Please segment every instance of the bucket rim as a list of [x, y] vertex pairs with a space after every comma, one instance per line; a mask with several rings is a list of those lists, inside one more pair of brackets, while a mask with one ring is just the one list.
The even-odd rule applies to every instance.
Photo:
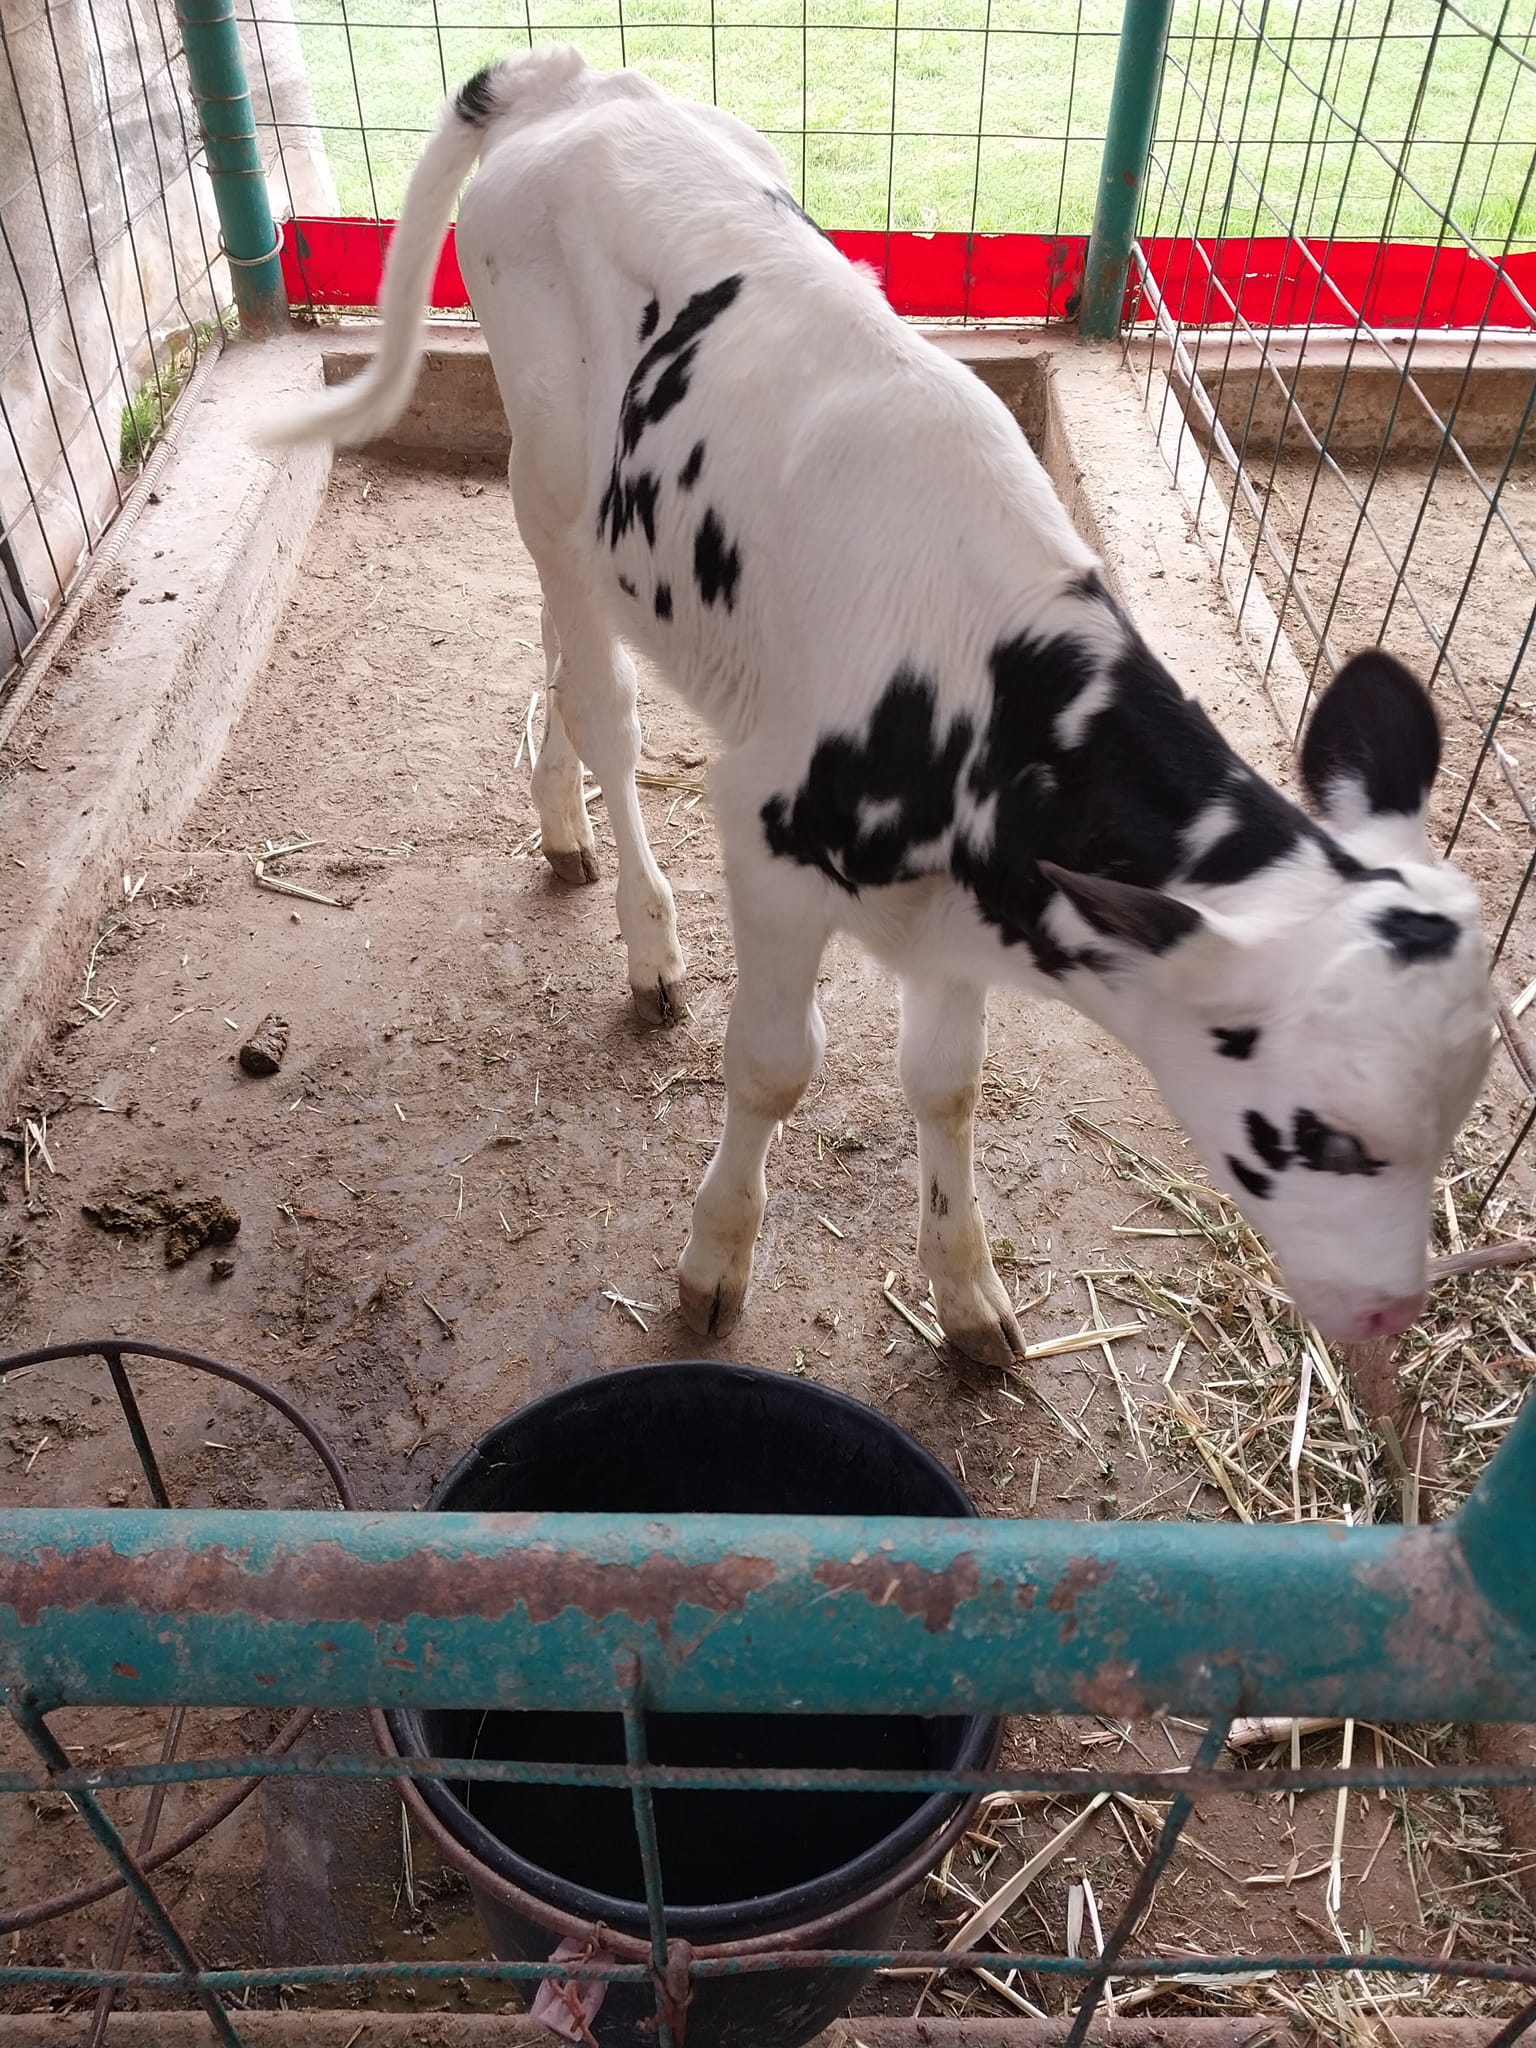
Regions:
[[422, 1512], [443, 1512], [446, 1499], [486, 1461], [486, 1446], [505, 1431], [569, 1404], [596, 1388], [669, 1377], [740, 1381], [774, 1388], [775, 1394], [812, 1402], [873, 1423], [954, 1498], [954, 1519], [981, 1519], [979, 1512], [954, 1474], [910, 1433], [873, 1406], [824, 1383], [773, 1369], [726, 1360], [679, 1359], [637, 1363], [592, 1373], [539, 1396], [506, 1415], [471, 1444], [429, 1494]]
[[[668, 1935], [701, 1944], [739, 1941], [747, 1934], [763, 1936], [865, 1909], [890, 1881], [979, 1802], [975, 1793], [941, 1792], [928, 1795], [904, 1821], [852, 1858], [780, 1891], [705, 1904], [667, 1907]], [[953, 1474], [911, 1435], [879, 1410], [823, 1383], [728, 1360], [684, 1359], [638, 1363], [577, 1379], [522, 1406], [481, 1434], [432, 1491], [423, 1512], [437, 1512], [485, 1461], [487, 1444], [531, 1417], [572, 1404], [595, 1388], [648, 1379], [689, 1378], [772, 1386], [775, 1394], [856, 1417], [895, 1443], [954, 1499], [953, 1519], [980, 1519], [979, 1512]], [[454, 1860], [473, 1887], [477, 1868], [517, 1894], [527, 1906], [634, 1938], [646, 1934], [646, 1904], [591, 1890], [517, 1854], [479, 1820], [442, 1779], [412, 1779], [411, 1790], [459, 1851]], [[954, 1770], [985, 1769], [999, 1749], [1002, 1724], [996, 1716], [954, 1716], [962, 1725]], [[432, 1754], [417, 1710], [388, 1709], [380, 1716], [397, 1754], [424, 1758]]]

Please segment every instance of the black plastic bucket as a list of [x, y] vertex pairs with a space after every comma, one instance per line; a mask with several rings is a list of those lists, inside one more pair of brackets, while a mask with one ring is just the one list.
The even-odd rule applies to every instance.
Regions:
[[[809, 1381], [725, 1363], [675, 1362], [614, 1371], [562, 1390], [514, 1414], [483, 1438], [435, 1490], [429, 1510], [889, 1514], [959, 1519], [976, 1513], [955, 1479], [910, 1437], [872, 1409]], [[661, 1791], [654, 1800], [669, 1936], [700, 1946], [780, 1938], [772, 1946], [880, 1947], [893, 1929], [903, 1896], [956, 1836], [976, 1801], [967, 1795]], [[550, 1930], [508, 1902], [512, 1889], [566, 1915], [635, 1937], [647, 1932], [631, 1797], [622, 1789], [421, 1782], [418, 1791], [460, 1852], [493, 1953], [503, 1959], [547, 1957], [555, 1945]], [[649, 1715], [646, 1738], [653, 1761], [697, 1765], [978, 1769], [994, 1758], [1000, 1725], [989, 1718]], [[697, 1981], [687, 2015], [687, 2048], [797, 2048], [849, 2005], [863, 1979], [857, 1972], [761, 1971]], [[625, 1749], [618, 1715], [451, 1711], [389, 1713], [389, 1728], [401, 1753], [622, 1763]], [[593, 2027], [600, 2048], [654, 2048], [654, 1996], [647, 1987], [611, 1985]]]

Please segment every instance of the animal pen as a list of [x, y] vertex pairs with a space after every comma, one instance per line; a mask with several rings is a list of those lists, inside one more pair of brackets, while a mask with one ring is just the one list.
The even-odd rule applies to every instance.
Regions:
[[[1002, 389], [1052, 468], [1152, 602], [1212, 572], [1235, 668], [1284, 733], [1350, 650], [1381, 639], [1430, 680], [1447, 735], [1433, 831], [1479, 884], [1496, 956], [1500, 1051], [1440, 1192], [1435, 1304], [1396, 1360], [1339, 1360], [1295, 1320], [1237, 1213], [1089, 1094], [1057, 1135], [1061, 1237], [1074, 1228], [1069, 1182], [1096, 1174], [1104, 1256], [1067, 1280], [1049, 1234], [993, 1247], [1028, 1308], [1076, 1286], [1087, 1306], [1003, 1383], [936, 1395], [941, 1335], [884, 1248], [850, 1366], [852, 1242], [890, 1240], [859, 1163], [882, 1155], [874, 1082], [850, 1073], [803, 1128], [794, 1214], [839, 1265], [773, 1360], [877, 1396], [984, 1502], [981, 1520], [710, 1514], [418, 1515], [417, 1450], [446, 1462], [540, 1380], [490, 1362], [550, 1335], [544, 1380], [655, 1355], [659, 1278], [638, 1252], [583, 1322], [532, 1284], [548, 1207], [571, 1185], [562, 1285], [590, 1284], [623, 1179], [599, 1180], [622, 1104], [640, 1132], [625, 1158], [659, 1183], [678, 1119], [715, 1114], [718, 1046], [612, 1060], [583, 1105], [526, 1031], [466, 1012], [441, 986], [379, 993], [380, 1036], [507, 1082], [488, 1225], [512, 1299], [387, 1278], [352, 1296], [312, 1241], [327, 1229], [363, 1265], [392, 1165], [337, 1134], [374, 1099], [448, 1190], [429, 1245], [463, 1221], [478, 1156], [432, 1129], [400, 1082], [318, 1055], [263, 1127], [286, 1275], [191, 1296], [126, 1260], [92, 1292], [54, 1199], [81, 1126], [159, 1128], [191, 1175], [206, 1083], [171, 1041], [197, 1011], [221, 1060], [228, 1015], [180, 980], [225, 834], [317, 986], [354, 887], [396, 888], [415, 848], [359, 822], [345, 860], [305, 868], [320, 839], [254, 824], [276, 771], [249, 749], [176, 860], [102, 855], [81, 958], [28, 986], [73, 1024], [15, 1081], [6, 1245], [8, 1478], [0, 1528], [0, 1678], [6, 1686], [0, 2043], [510, 2043], [553, 2038], [521, 2006], [548, 1979], [568, 2038], [606, 2038], [592, 1982], [643, 1988], [661, 2048], [685, 2048], [692, 1998], [725, 1979], [845, 1973], [863, 1989], [827, 2046], [1112, 2040], [1217, 2048], [1261, 2038], [1503, 2048], [1536, 2023], [1536, 1751], [1526, 1730], [1536, 1699], [1536, 1358], [1532, 874], [1536, 867], [1536, 12], [1446, 0], [1044, 0], [551, 0], [509, 16], [479, 0], [40, 0], [1, 13], [0, 532], [11, 662], [0, 707], [8, 803], [76, 771], [56, 707], [122, 613], [179, 599], [172, 485], [214, 412], [302, 335], [337, 370], [367, 351], [347, 319], [373, 307], [390, 218], [442, 92], [522, 40], [562, 38], [748, 118], [784, 153], [803, 205], [892, 298]], [[839, 1799], [976, 1795], [927, 1855], [890, 1873], [891, 1897], [929, 1880], [898, 1941], [851, 1947], [804, 1919], [784, 1934], [691, 1943], [671, 1928], [655, 1801], [695, 1790], [791, 1798], [813, 1787]], [[639, 1935], [528, 1903], [559, 1958], [486, 1959], [425, 1785], [606, 1786], [631, 1802], [645, 1931]], [[391, 545], [427, 550], [412, 657], [454, 645], [434, 510], [400, 527], [426, 485], [351, 458], [329, 487], [370, 530], [334, 538], [306, 612], [279, 630], [265, 713], [306, 761], [300, 714], [277, 687], [313, 656], [355, 694], [387, 659]], [[657, 1716], [1030, 1716], [980, 1769], [722, 1768], [656, 1760]], [[441, 458], [454, 513], [494, 553], [494, 396], [475, 355], [450, 237], [413, 445]], [[383, 1715], [471, 1708], [618, 1716], [623, 1761], [402, 1754]], [[1163, 459], [1165, 494], [1115, 520], [1118, 456], [1065, 411], [1085, 362]], [[1013, 1127], [1043, 1113], [1032, 1084], [998, 1058], [988, 1076], [993, 1196], [1041, 1200]], [[683, 862], [705, 795], [687, 731], [648, 777]], [[315, 1953], [302, 1913], [372, 1859], [386, 1905]], [[468, 742], [423, 723], [402, 746], [406, 781], [463, 751], [453, 783], [484, 803]], [[548, 1034], [584, 1005], [553, 938], [527, 1001]], [[176, 1061], [174, 1099], [106, 1044], [165, 969], [136, 1050]], [[255, 1827], [278, 1874], [258, 1939], [235, 1909]], [[487, 859], [446, 825], [449, 923]], [[1370, 1883], [1397, 1858], [1406, 1905], [1378, 1940]], [[485, 975], [544, 939], [485, 928]], [[527, 589], [497, 590], [507, 632], [537, 634]], [[1099, 1385], [1079, 1409], [1050, 1372], [1087, 1361]], [[286, 1164], [325, 1110], [318, 1171]], [[782, 1303], [743, 1332], [767, 1355]], [[374, 1001], [372, 950], [344, 1000]], [[535, 842], [499, 831], [498, 872]], [[1207, 1917], [1166, 1917], [1208, 1881]], [[1143, 1344], [1147, 1400], [1120, 1364]], [[653, 1188], [634, 1235], [667, 1225]], [[1294, 1922], [1263, 1912], [1313, 1886]]]

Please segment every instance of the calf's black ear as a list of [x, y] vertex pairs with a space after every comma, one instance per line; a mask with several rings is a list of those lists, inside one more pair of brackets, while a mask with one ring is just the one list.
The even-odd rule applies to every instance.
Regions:
[[1095, 930], [1156, 955], [1203, 928], [1204, 921], [1196, 909], [1158, 890], [1068, 870], [1043, 859], [1037, 863], [1042, 874], [1062, 891]]
[[1402, 663], [1379, 647], [1355, 655], [1343, 665], [1318, 700], [1301, 745], [1299, 764], [1304, 786], [1321, 819], [1343, 835], [1376, 820], [1406, 829], [1421, 842], [1424, 816], [1440, 762], [1441, 737], [1438, 719], [1426, 689]]

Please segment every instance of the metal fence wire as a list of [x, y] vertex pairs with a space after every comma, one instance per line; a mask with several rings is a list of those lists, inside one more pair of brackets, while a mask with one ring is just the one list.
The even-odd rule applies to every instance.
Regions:
[[[1259, 1982], [1276, 1987], [1263, 2013], [1330, 2035], [1287, 1985], [1333, 1983], [1332, 2038], [1417, 2036], [1392, 2009], [1399, 1990], [1481, 1985], [1498, 2018], [1434, 2022], [1434, 2041], [1507, 2048], [1535, 2023], [1536, 1956], [1463, 1954], [1454, 1940], [1412, 1955], [1350, 1943], [1330, 1900], [1331, 1940], [1313, 1952], [1239, 1956], [1139, 1949], [1137, 1940], [1193, 1817], [1217, 1804], [1328, 1791], [1336, 1795], [1536, 1783], [1536, 1771], [1388, 1763], [1332, 1769], [1235, 1768], [1224, 1749], [1237, 1715], [1345, 1714], [1375, 1721], [1504, 1720], [1529, 1708], [1536, 1665], [1536, 1407], [1528, 1403], [1458, 1515], [1435, 1529], [741, 1516], [359, 1514], [330, 1446], [291, 1403], [249, 1375], [170, 1347], [115, 1339], [35, 1350], [3, 1361], [9, 1375], [94, 1356], [106, 1366], [154, 1508], [21, 1510], [0, 1523], [0, 1682], [33, 1762], [0, 1770], [0, 1796], [66, 1800], [99, 1849], [100, 1881], [0, 1914], [10, 1938], [122, 1890], [117, 1936], [104, 1960], [0, 1966], [0, 2041], [337, 2042], [423, 2039], [427, 2014], [399, 2011], [399, 1996], [445, 1987], [558, 1988], [569, 2039], [603, 2040], [594, 1984], [640, 1985], [654, 2001], [657, 2043], [685, 2048], [691, 1997], [711, 1981], [788, 1971], [980, 1975], [1033, 2020], [993, 2022], [987, 2040], [1081, 2044], [1105, 2015], [1125, 2042], [1132, 2013], [1161, 1995]], [[633, 1938], [511, 1894], [544, 1927], [546, 1955], [210, 1967], [167, 1903], [170, 1868], [254, 1790], [294, 1776], [335, 1785], [392, 1780], [420, 1824], [422, 1781], [610, 1787], [630, 1795], [649, 1934]], [[1042, 1863], [1037, 1855], [941, 1948], [819, 1945], [814, 1922], [777, 1938], [689, 1945], [668, 1928], [666, 1859], [658, 1851], [655, 1799], [681, 1791], [795, 1793], [810, 1787], [842, 1794], [965, 1792], [1077, 1802], [1069, 1837], [1106, 1801], [1153, 1802], [1141, 1868], [1088, 1954], [1021, 1945], [1004, 1916]], [[658, 1764], [648, 1752], [657, 1714], [786, 1712], [819, 1714], [1148, 1713], [1198, 1716], [1199, 1746], [1177, 1770], [726, 1769]], [[177, 1512], [134, 1385], [154, 1360], [234, 1383], [298, 1431], [336, 1505], [311, 1511]], [[621, 1714], [624, 1762], [401, 1756], [378, 1709], [405, 1706]], [[113, 1745], [76, 1762], [53, 1723], [67, 1708], [169, 1709], [158, 1762], [113, 1762]], [[181, 1754], [187, 1715], [203, 1708], [271, 1707], [277, 1689], [292, 1717], [262, 1754]], [[295, 1749], [313, 1709], [372, 1708], [380, 1755]], [[976, 2039], [953, 2023], [866, 2020], [828, 2040], [936, 2044]], [[172, 1841], [157, 1840], [163, 1798], [171, 1786], [234, 1787]], [[505, 2012], [443, 2019], [443, 2044], [542, 2039]], [[93, 1999], [91, 2022], [28, 2034], [25, 2010], [67, 2013]], [[129, 1791], [150, 1795], [134, 1844], [120, 1816]], [[128, 1966], [137, 1921], [159, 1966]], [[388, 1990], [397, 2007], [358, 2021], [356, 2005]], [[303, 2012], [260, 2010], [279, 1999], [304, 1998]]]
[[[166, 457], [173, 405], [223, 338], [236, 294], [209, 173], [209, 118], [191, 92], [181, 16], [209, 11], [199, 0], [47, 0], [9, 0], [0, 11], [0, 643], [1, 735], [12, 729], [18, 669], [30, 649], [34, 663], [61, 637], [81, 571], [125, 512], [131, 519]], [[282, 0], [268, 0], [259, 53], [248, 0], [233, 9], [217, 0], [226, 14], [239, 15], [264, 150], [276, 170], [278, 119], [290, 116], [279, 197], [311, 212], [335, 212], [338, 200], [320, 147], [307, 140], [308, 81], [296, 32], [281, 16]]]
[[[1536, 966], [1528, 898], [1536, 865], [1536, 413], [1536, 10], [1515, 0], [1467, 9], [1451, 0], [1326, 0], [1288, 10], [1246, 0], [1197, 0], [1174, 19], [1133, 268], [1135, 315], [1127, 331], [1171, 468], [1183, 475], [1270, 681], [1298, 722], [1313, 691], [1354, 648], [1381, 640], [1427, 677], [1447, 723], [1447, 769], [1432, 822], [1439, 843], [1481, 882], [1508, 986], [1526, 987]], [[1413, 265], [1392, 270], [1403, 242], [1415, 244]]]
[[[831, 228], [929, 232], [1087, 233], [1092, 215], [1123, 11], [1115, 0], [687, 0], [533, 0], [513, 6], [470, 0], [293, 0], [343, 213], [391, 219], [445, 90], [485, 64], [535, 42], [567, 39], [601, 67], [635, 66], [673, 92], [726, 106], [774, 141], [785, 157], [802, 203]], [[257, 0], [255, 28], [269, 26], [263, 0]]]
[[0, 672], [11, 667], [66, 596], [76, 571], [123, 505], [135, 474], [164, 427], [169, 404], [219, 323], [227, 299], [218, 275], [218, 227], [207, 192], [194, 173], [195, 145], [172, 10], [143, 0], [37, 2], [0, 11], [0, 595], [5, 607]]

